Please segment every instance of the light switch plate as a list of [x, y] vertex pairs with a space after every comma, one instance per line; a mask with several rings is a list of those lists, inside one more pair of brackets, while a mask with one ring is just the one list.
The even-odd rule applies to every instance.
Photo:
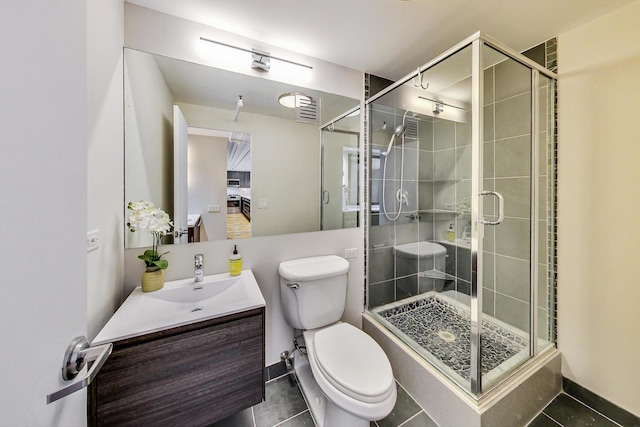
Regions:
[[90, 231], [87, 234], [87, 252], [90, 252], [95, 250], [99, 248], [100, 238], [100, 233], [98, 229]]
[[358, 249], [356, 248], [345, 249], [345, 258], [349, 259], [350, 258], [356, 258], [358, 255]]

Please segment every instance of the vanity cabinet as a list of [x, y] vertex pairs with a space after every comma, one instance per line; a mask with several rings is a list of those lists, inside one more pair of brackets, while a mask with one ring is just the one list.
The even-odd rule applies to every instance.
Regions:
[[242, 312], [113, 342], [113, 352], [89, 387], [88, 404], [88, 424], [92, 426], [118, 426], [169, 425], [202, 426], [210, 424], [264, 400], [264, 386], [263, 371], [265, 364], [265, 307], [260, 307]]

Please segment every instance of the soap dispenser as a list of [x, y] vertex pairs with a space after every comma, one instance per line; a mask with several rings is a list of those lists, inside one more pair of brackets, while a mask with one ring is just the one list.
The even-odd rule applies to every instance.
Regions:
[[234, 245], [234, 249], [232, 254], [230, 255], [229, 262], [229, 274], [232, 276], [237, 276], [241, 274], [242, 268], [242, 256], [238, 253], [237, 249], [237, 245]]
[[454, 225], [453, 223], [450, 223], [449, 227], [446, 232], [448, 242], [454, 242], [455, 238], [455, 234]]

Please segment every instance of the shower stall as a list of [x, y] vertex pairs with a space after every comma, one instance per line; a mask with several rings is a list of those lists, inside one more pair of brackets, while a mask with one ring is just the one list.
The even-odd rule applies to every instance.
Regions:
[[524, 425], [556, 395], [560, 388], [559, 356], [554, 344], [554, 302], [555, 74], [479, 32], [366, 101], [368, 168], [367, 172], [367, 306], [363, 328], [378, 340], [389, 355], [397, 378], [441, 425]]

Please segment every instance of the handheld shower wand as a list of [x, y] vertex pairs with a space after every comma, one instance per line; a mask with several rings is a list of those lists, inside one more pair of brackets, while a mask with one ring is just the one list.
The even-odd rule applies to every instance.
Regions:
[[[381, 154], [384, 158], [382, 189], [382, 206], [384, 215], [388, 220], [393, 221], [397, 220], [400, 216], [402, 212], [402, 208], [403, 204], [408, 205], [408, 195], [404, 187], [404, 159], [405, 149], [404, 144], [406, 128], [405, 123], [406, 117], [410, 110], [406, 110], [402, 119], [402, 123], [395, 128], [386, 152], [382, 152]], [[387, 163], [394, 141], [397, 136], [401, 138], [402, 143], [401, 148], [400, 177], [400, 186], [396, 193], [396, 197], [399, 203], [398, 212], [393, 216], [388, 213], [386, 203], [386, 181]]]
[[402, 137], [404, 134], [406, 130], [406, 126], [404, 124], [400, 124], [394, 129], [394, 133], [392, 135], [390, 142], [386, 151], [381, 153], [382, 156], [387, 157], [391, 152], [392, 146], [394, 142], [396, 137]]

